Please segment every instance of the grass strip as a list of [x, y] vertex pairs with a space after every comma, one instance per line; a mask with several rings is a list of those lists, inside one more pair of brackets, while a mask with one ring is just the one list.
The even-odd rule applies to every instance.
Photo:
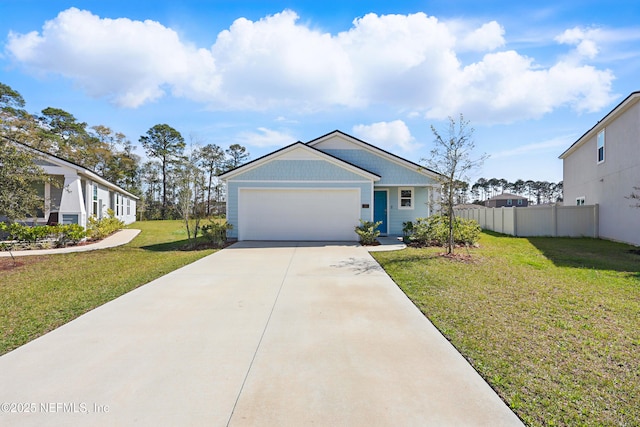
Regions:
[[461, 262], [440, 257], [441, 248], [409, 248], [403, 251], [374, 253], [375, 258], [416, 305], [470, 362], [526, 424], [534, 426], [577, 425], [637, 425], [640, 418], [640, 258], [631, 246], [597, 239], [543, 238], [518, 238], [483, 232], [479, 248], [470, 250], [472, 262]]
[[0, 355], [10, 351], [44, 334], [101, 305], [157, 278], [214, 252], [215, 250], [184, 251], [186, 236], [182, 221], [147, 221], [134, 223], [131, 228], [142, 229], [141, 233], [129, 244], [116, 248], [85, 252], [39, 256], [19, 257], [20, 266], [13, 268], [11, 258], [1, 258], [0, 273]]

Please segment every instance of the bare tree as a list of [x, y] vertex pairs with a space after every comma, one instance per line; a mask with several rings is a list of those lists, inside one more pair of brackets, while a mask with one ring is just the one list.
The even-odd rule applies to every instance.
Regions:
[[449, 117], [447, 136], [442, 136], [432, 124], [431, 129], [435, 137], [434, 142], [435, 146], [431, 152], [431, 157], [423, 160], [431, 169], [439, 173], [440, 182], [443, 186], [443, 195], [442, 206], [448, 218], [449, 234], [447, 249], [447, 254], [452, 254], [454, 250], [454, 223], [455, 217], [454, 210], [455, 196], [457, 187], [456, 182], [468, 181], [467, 174], [472, 170], [481, 166], [488, 156], [484, 154], [476, 159], [472, 158], [472, 154], [475, 144], [472, 138], [474, 129], [469, 126], [469, 122], [460, 114], [459, 120]]

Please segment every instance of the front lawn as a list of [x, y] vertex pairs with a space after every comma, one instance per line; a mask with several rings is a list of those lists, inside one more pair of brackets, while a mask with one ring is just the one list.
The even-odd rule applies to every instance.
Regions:
[[141, 233], [129, 244], [121, 247], [96, 251], [42, 256], [16, 257], [19, 267], [11, 267], [11, 258], [0, 258], [0, 355], [5, 353], [71, 320], [92, 309], [152, 280], [214, 252], [214, 250], [186, 251], [180, 249], [185, 245], [186, 233], [182, 221], [146, 221], [132, 224], [131, 228], [142, 229]]
[[470, 362], [527, 425], [639, 425], [640, 415], [640, 255], [630, 252], [633, 248], [627, 245], [593, 239], [539, 238], [519, 238], [483, 233], [479, 248], [471, 250], [472, 262], [456, 261], [440, 257], [441, 248], [409, 249], [395, 252], [377, 252], [372, 254], [415, 304]]

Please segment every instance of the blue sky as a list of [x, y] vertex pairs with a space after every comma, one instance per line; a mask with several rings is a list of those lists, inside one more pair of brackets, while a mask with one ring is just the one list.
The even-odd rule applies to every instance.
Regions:
[[558, 155], [630, 93], [640, 89], [640, 3], [627, 1], [545, 1], [524, 3], [509, 1], [241, 1], [60, 1], [0, 0], [0, 81], [22, 93], [32, 114], [50, 106], [64, 109], [90, 125], [105, 125], [125, 134], [134, 144], [153, 124], [166, 123], [180, 131], [189, 143], [245, 144], [253, 159], [298, 140], [306, 141], [338, 129], [417, 162], [429, 156], [433, 138], [430, 126], [445, 131], [447, 117], [463, 114], [475, 129], [476, 154], [488, 153], [491, 157], [471, 177], [561, 181], [562, 165]]

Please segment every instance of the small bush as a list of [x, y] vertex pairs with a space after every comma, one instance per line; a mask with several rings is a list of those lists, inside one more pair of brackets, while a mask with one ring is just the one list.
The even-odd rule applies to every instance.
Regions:
[[219, 222], [213, 219], [210, 219], [210, 224], [203, 225], [201, 229], [201, 232], [205, 239], [210, 242], [216, 247], [222, 247], [227, 239], [227, 231], [233, 229], [232, 224], [225, 222]]
[[89, 217], [87, 229], [87, 236], [93, 240], [100, 240], [110, 235], [124, 227], [124, 222], [116, 218], [113, 210], [109, 209], [107, 212], [108, 216], [99, 220], [94, 216]]
[[360, 225], [355, 227], [355, 232], [359, 235], [361, 244], [366, 245], [372, 245], [376, 242], [376, 238], [380, 235], [380, 231], [376, 229], [382, 224], [382, 221], [375, 222], [367, 221], [360, 219]]
[[56, 246], [65, 246], [70, 243], [75, 244], [86, 238], [87, 234], [86, 230], [78, 224], [70, 224], [66, 225], [59, 225], [51, 227], [55, 228], [56, 240]]
[[33, 243], [46, 238], [51, 234], [51, 228], [47, 226], [29, 226], [18, 223], [10, 223], [6, 229], [9, 235], [10, 239], [22, 242], [28, 242]]
[[[447, 216], [441, 215], [437, 215], [427, 218], [418, 218], [413, 226], [413, 230], [410, 237], [412, 241], [421, 245], [434, 246], [443, 246], [447, 244], [449, 233], [449, 220]], [[454, 243], [461, 245], [472, 245], [476, 244], [480, 236], [481, 229], [479, 225], [475, 220], [471, 220], [460, 218], [455, 218], [454, 227]]]
[[26, 248], [49, 247], [52, 243], [56, 246], [65, 246], [69, 243], [77, 243], [86, 237], [86, 232], [83, 227], [77, 224], [61, 225], [50, 226], [46, 225], [42, 226], [30, 226], [17, 223], [5, 224], [7, 223], [0, 223], [0, 232], [6, 235], [8, 239], [17, 241], [22, 244], [27, 243], [27, 245], [20, 245]]

